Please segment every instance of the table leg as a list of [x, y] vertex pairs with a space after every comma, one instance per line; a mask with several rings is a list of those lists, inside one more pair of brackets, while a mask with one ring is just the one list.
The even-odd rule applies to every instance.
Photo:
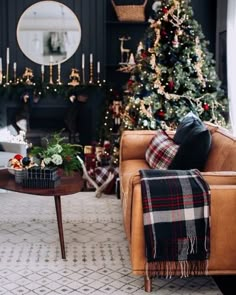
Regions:
[[55, 204], [57, 219], [58, 227], [60, 242], [61, 249], [62, 259], [66, 259], [65, 248], [64, 241], [63, 228], [62, 219], [61, 202], [61, 196], [54, 196]]

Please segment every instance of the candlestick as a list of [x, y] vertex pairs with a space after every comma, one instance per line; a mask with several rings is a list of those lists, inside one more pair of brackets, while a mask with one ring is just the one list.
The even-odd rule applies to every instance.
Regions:
[[44, 80], [44, 65], [41, 65], [41, 81], [43, 84]]
[[6, 84], [8, 84], [9, 73], [9, 69], [10, 57], [10, 50], [11, 49], [7, 48], [6, 55]]
[[10, 62], [10, 50], [11, 49], [7, 48], [6, 57], [6, 63], [9, 64]]
[[2, 84], [2, 59], [0, 56], [0, 84]]
[[97, 64], [97, 83], [100, 83], [100, 61], [98, 61]]
[[50, 75], [49, 80], [49, 84], [54, 84], [53, 81], [53, 66], [51, 62], [50, 61], [49, 68], [49, 77]]
[[82, 83], [85, 84], [85, 55], [83, 52], [82, 57]]
[[82, 57], [82, 69], [86, 68], [85, 67], [85, 54], [83, 52]]
[[89, 83], [92, 84], [93, 82], [93, 54], [90, 54], [90, 74]]
[[61, 82], [61, 65], [62, 64], [58, 63], [58, 77], [57, 82], [60, 86]]
[[16, 73], [17, 65], [15, 61], [13, 64], [13, 75], [14, 83], [16, 83]]

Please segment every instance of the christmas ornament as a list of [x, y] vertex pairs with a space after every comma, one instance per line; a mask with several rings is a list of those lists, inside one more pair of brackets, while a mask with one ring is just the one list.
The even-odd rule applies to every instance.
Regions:
[[71, 71], [71, 73], [69, 77], [71, 81], [72, 82], [67, 83], [69, 84], [67, 85], [76, 86], [80, 84], [80, 77], [79, 70], [75, 68], [72, 68]]
[[203, 107], [204, 111], [208, 111], [210, 107], [209, 104], [205, 103], [204, 102]]
[[30, 85], [34, 83], [31, 81], [34, 76], [33, 74], [33, 70], [27, 67], [26, 66], [25, 71], [22, 76], [23, 80], [24, 80], [25, 84]]
[[168, 87], [170, 91], [173, 91], [175, 85], [173, 80], [170, 80], [168, 84]]
[[142, 41], [140, 41], [138, 45], [136, 53], [137, 55], [141, 55], [144, 49], [144, 46]]
[[174, 41], [173, 39], [172, 44], [174, 48], [178, 48], [179, 46], [179, 42], [178, 37], [175, 33], [174, 37]]
[[162, 10], [163, 13], [166, 14], [168, 13], [168, 8], [167, 7], [163, 7]]
[[157, 112], [157, 116], [162, 119], [164, 119], [165, 115], [165, 113], [162, 109]]
[[112, 112], [112, 116], [114, 120], [114, 124], [116, 125], [120, 125], [121, 123], [121, 117], [122, 103], [123, 102], [119, 101], [114, 100], [113, 103], [112, 108], [111, 106]]

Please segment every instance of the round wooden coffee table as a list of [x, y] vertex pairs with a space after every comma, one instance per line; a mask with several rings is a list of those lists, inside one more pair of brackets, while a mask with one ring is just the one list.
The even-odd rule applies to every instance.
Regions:
[[63, 227], [62, 219], [61, 200], [61, 196], [70, 195], [81, 191], [84, 186], [84, 180], [79, 172], [74, 172], [73, 176], [61, 176], [61, 183], [55, 188], [48, 188], [50, 189], [45, 188], [41, 189], [35, 188], [24, 188], [21, 184], [17, 184], [13, 175], [10, 174], [7, 169], [2, 169], [0, 172], [0, 188], [19, 193], [23, 193], [32, 195], [49, 196], [54, 196], [55, 204], [57, 219], [58, 229], [61, 249], [62, 259], [66, 259], [64, 240]]

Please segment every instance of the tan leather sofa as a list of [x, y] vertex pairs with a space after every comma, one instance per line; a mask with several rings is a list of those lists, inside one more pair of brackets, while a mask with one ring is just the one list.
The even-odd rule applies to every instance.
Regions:
[[[219, 275], [236, 274], [236, 140], [229, 132], [222, 128], [212, 124], [206, 123], [212, 135], [212, 145], [204, 171], [202, 173], [205, 179], [209, 183], [211, 190], [211, 251], [209, 263], [209, 275]], [[144, 130], [128, 130], [122, 132], [120, 146], [120, 189], [123, 214], [124, 227], [129, 244], [130, 256], [133, 274], [140, 275], [144, 275], [145, 291], [151, 292], [152, 281], [145, 276], [145, 247], [142, 205], [140, 180], [139, 173], [139, 169], [148, 169], [149, 167], [145, 160], [145, 152], [152, 137], [155, 135], [156, 131]]]

